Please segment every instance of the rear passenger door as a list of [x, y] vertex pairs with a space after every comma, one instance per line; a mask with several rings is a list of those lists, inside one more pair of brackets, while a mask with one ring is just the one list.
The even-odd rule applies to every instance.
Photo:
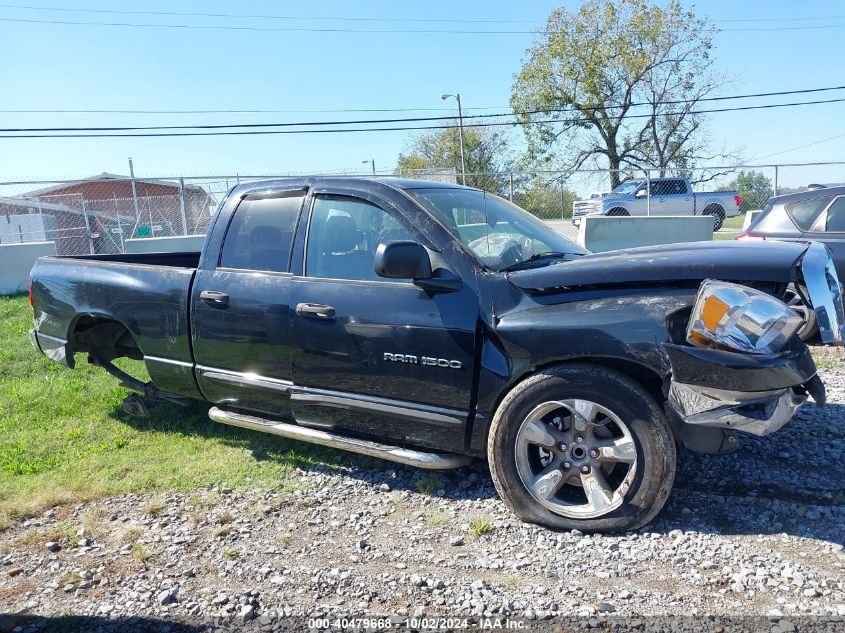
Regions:
[[809, 231], [804, 233], [803, 238], [821, 242], [831, 250], [835, 267], [841, 281], [845, 276], [845, 196], [840, 196], [833, 200], [815, 221]]
[[230, 219], [216, 265], [198, 270], [192, 294], [192, 339], [199, 386], [206, 398], [212, 402], [284, 416], [290, 415], [291, 354], [290, 349], [290, 298], [291, 278], [289, 266], [293, 237], [306, 193], [303, 189], [249, 194], [238, 205]]
[[651, 215], [689, 215], [693, 213], [694, 207], [692, 194], [688, 189], [686, 181], [682, 179], [663, 179], [652, 184]]

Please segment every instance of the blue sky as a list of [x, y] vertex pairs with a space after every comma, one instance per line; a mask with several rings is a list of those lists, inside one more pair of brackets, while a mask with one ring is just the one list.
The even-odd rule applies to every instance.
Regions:
[[[507, 107], [512, 80], [531, 41], [531, 35], [380, 34], [271, 32], [137, 28], [0, 22], [2, 109], [237, 109], [326, 110], [342, 108], [445, 108], [440, 93], [460, 91], [465, 107]], [[103, 171], [127, 173], [126, 158], [132, 156], [139, 175], [304, 172], [362, 168], [362, 160], [375, 159], [378, 170], [390, 169], [407, 141], [408, 132], [191, 138], [112, 139], [0, 140], [0, 180], [80, 177]], [[842, 28], [722, 33], [716, 36], [716, 65], [735, 78], [724, 94], [786, 90], [845, 84], [840, 46], [845, 32], [845, 7], [837, 1], [746, 1], [708, 0], [695, 7], [723, 27], [751, 27], [842, 24]], [[510, 24], [420, 24], [419, 28], [528, 30], [539, 27], [559, 1], [374, 2], [188, 1], [17, 0], [21, 4], [68, 8], [372, 17], [513, 20]], [[749, 161], [845, 132], [845, 103], [711, 115], [709, 131], [716, 146], [742, 147]], [[361, 114], [290, 113], [270, 114], [164, 115], [95, 114], [0, 114], [5, 127], [139, 125], [284, 121], [379, 115]], [[87, 21], [377, 28], [416, 28], [409, 24], [302, 22], [112, 15], [24, 10], [0, 6], [0, 18]], [[765, 158], [761, 162], [801, 162], [845, 159], [844, 138]], [[841, 16], [840, 20], [746, 23], [720, 21], [747, 18], [788, 18], [795, 16]], [[783, 100], [845, 96], [843, 92]]]

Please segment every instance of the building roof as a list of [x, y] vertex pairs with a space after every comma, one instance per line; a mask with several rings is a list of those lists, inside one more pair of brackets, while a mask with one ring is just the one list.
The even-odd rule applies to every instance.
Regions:
[[[0, 196], [0, 207], [7, 206], [19, 207], [29, 209], [31, 213], [58, 211], [81, 216], [83, 211], [64, 204], [47, 202], [42, 202], [37, 199], [14, 197], [6, 197]], [[110, 220], [114, 220], [116, 216], [105, 212], [90, 209], [85, 213], [90, 217], [96, 217]], [[134, 219], [129, 215], [121, 214], [120, 216], [132, 221]]]
[[[91, 182], [114, 181], [132, 181], [132, 176], [102, 172], [102, 173], [80, 179], [64, 181], [54, 185], [40, 189], [30, 191], [14, 196], [23, 198], [42, 195], [60, 191], [70, 186]], [[138, 178], [134, 178], [135, 183], [143, 183], [154, 184], [179, 190], [179, 184], [168, 180]], [[202, 193], [208, 195], [206, 191], [197, 185], [186, 184], [184, 188], [202, 192]]]

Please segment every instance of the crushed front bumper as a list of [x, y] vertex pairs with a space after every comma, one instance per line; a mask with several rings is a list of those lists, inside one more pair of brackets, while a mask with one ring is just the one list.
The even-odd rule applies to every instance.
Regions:
[[797, 343], [790, 350], [768, 355], [756, 355], [670, 344], [664, 345], [672, 367], [672, 375], [668, 397], [669, 405], [685, 424], [700, 427], [713, 427], [761, 436], [775, 432], [786, 424], [810, 395], [819, 406], [825, 403], [825, 388], [816, 374], [816, 368], [808, 348], [802, 343]]

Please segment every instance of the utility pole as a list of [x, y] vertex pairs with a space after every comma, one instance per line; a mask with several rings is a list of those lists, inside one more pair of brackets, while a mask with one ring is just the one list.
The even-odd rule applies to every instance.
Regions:
[[371, 164], [372, 168], [372, 173], [374, 177], [376, 175], [376, 171], [374, 159], [368, 159], [363, 161], [362, 160], [362, 164]]
[[440, 99], [445, 100], [452, 97], [456, 99], [458, 112], [459, 122], [460, 151], [461, 159], [462, 180], [462, 184], [466, 186], [466, 170], [464, 144], [464, 133], [462, 111], [461, 98], [459, 93], [453, 94], [442, 94]]

